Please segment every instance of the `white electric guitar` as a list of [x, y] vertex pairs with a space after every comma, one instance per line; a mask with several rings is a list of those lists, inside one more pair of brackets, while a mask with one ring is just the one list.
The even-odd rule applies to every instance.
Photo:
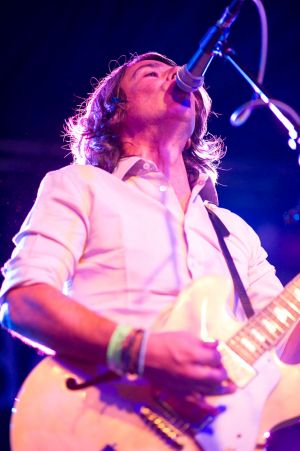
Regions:
[[235, 394], [208, 398], [208, 402], [218, 407], [219, 414], [213, 417], [207, 415], [192, 423], [178, 414], [170, 405], [155, 397], [151, 388], [146, 381], [121, 379], [108, 372], [97, 378], [95, 369], [83, 367], [75, 368], [52, 357], [47, 357], [32, 372], [23, 385], [16, 399], [11, 422], [11, 443], [13, 451], [166, 451], [172, 450], [197, 451], [250, 451], [263, 448], [266, 438], [265, 433], [278, 423], [300, 415], [300, 365], [285, 365], [277, 357], [273, 348], [292, 327], [300, 317], [300, 273], [265, 309], [243, 324], [235, 320], [229, 312], [228, 297], [231, 292], [231, 283], [223, 278], [208, 277], [194, 283], [182, 293], [172, 307], [159, 318], [155, 330], [189, 330], [204, 339], [219, 338], [222, 357], [230, 377], [239, 386]]

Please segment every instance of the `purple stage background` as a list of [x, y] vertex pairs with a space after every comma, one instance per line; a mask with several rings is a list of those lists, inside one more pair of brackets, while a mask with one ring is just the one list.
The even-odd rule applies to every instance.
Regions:
[[[20, 226], [35, 198], [39, 182], [46, 172], [70, 163], [70, 158], [62, 147], [61, 133], [64, 119], [72, 114], [76, 106], [91, 88], [90, 80], [105, 75], [110, 60], [132, 53], [155, 50], [168, 55], [181, 65], [188, 61], [197, 47], [201, 37], [222, 13], [227, 1], [176, 0], [144, 1], [82, 1], [38, 2], [31, 1], [5, 3], [0, 32], [1, 38], [1, 89], [2, 111], [0, 138], [0, 190], [1, 194], [0, 259], [1, 266], [9, 256], [13, 248], [11, 239]], [[245, 218], [260, 235], [272, 263], [276, 265], [279, 276], [284, 284], [299, 272], [300, 252], [300, 223], [286, 224], [283, 215], [300, 204], [299, 167], [297, 163], [297, 153], [288, 147], [285, 130], [266, 108], [255, 111], [248, 122], [240, 128], [230, 127], [229, 118], [235, 108], [252, 97], [250, 89], [229, 64], [216, 59], [207, 71], [206, 84], [213, 99], [213, 109], [220, 115], [210, 120], [210, 131], [225, 138], [228, 151], [221, 167], [219, 193], [221, 205], [231, 209]], [[300, 33], [297, 3], [291, 0], [265, 0], [265, 6], [269, 23], [269, 55], [264, 85], [273, 97], [287, 103], [300, 113], [299, 65], [299, 43]], [[9, 451], [8, 438], [9, 417], [14, 398], [23, 380], [39, 358], [34, 352], [10, 337], [6, 332], [0, 330], [0, 450]], [[253, 1], [247, 0], [230, 36], [230, 42], [240, 60], [251, 72], [256, 73], [258, 67], [260, 34], [258, 14]]]

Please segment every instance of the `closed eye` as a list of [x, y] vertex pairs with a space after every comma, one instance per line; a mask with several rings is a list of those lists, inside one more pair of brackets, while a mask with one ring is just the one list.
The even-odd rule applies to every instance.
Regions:
[[151, 72], [149, 72], [144, 75], [144, 77], [157, 77], [159, 76], [157, 72], [153, 71]]

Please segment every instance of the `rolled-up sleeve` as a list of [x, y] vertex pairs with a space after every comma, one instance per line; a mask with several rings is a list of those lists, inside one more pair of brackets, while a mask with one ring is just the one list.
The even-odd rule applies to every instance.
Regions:
[[41, 183], [35, 203], [24, 222], [19, 232], [13, 239], [16, 246], [10, 259], [4, 266], [2, 270], [5, 279], [1, 289], [1, 296], [11, 288], [17, 286], [24, 286], [36, 283], [47, 283], [61, 290], [65, 282], [72, 278], [76, 265], [82, 254], [86, 242], [89, 226], [89, 212], [91, 200], [83, 180], [78, 177], [76, 171], [67, 171], [61, 170], [48, 173]]

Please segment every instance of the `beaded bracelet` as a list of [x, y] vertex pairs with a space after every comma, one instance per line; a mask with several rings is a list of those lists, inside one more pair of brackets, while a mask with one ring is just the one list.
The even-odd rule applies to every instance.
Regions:
[[110, 339], [107, 350], [107, 364], [110, 369], [120, 375], [131, 374], [135, 374], [141, 377], [144, 373], [145, 357], [147, 345], [149, 337], [149, 332], [141, 329], [134, 329], [126, 325], [118, 325], [115, 329]]
[[128, 374], [137, 374], [138, 363], [140, 348], [144, 332], [142, 329], [135, 329], [127, 336], [123, 343], [122, 348], [121, 358], [123, 373]]
[[118, 325], [115, 329], [110, 339], [107, 350], [107, 363], [109, 368], [113, 371], [122, 376], [124, 373], [122, 362], [122, 346], [124, 342], [129, 335], [133, 331], [132, 327], [125, 325]]

